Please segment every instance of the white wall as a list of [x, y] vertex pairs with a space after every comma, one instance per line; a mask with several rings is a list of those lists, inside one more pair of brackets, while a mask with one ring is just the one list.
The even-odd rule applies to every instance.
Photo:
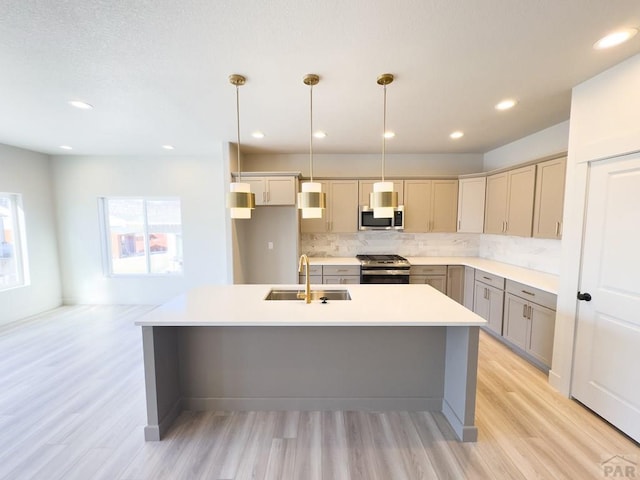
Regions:
[[[483, 167], [483, 154], [387, 154], [385, 164], [385, 176], [404, 178], [414, 176], [445, 175], [454, 175], [481, 172]], [[314, 177], [377, 178], [381, 176], [381, 154], [315, 154], [313, 163]], [[242, 156], [242, 171], [278, 171], [301, 172], [304, 177], [309, 177], [309, 154], [255, 154]]]
[[0, 145], [0, 192], [21, 194], [24, 210], [30, 285], [0, 292], [0, 325], [59, 306], [61, 302], [60, 276], [57, 253], [56, 231], [49, 156], [5, 145]]
[[[575, 87], [572, 96], [571, 117], [563, 225], [563, 238], [561, 256], [561, 272], [558, 298], [553, 363], [550, 373], [550, 383], [567, 396], [570, 388], [577, 306], [576, 294], [579, 288], [583, 224], [588, 176], [588, 161], [640, 151], [640, 62], [640, 54], [636, 56]], [[636, 230], [640, 237], [640, 226], [636, 226]]]
[[484, 158], [483, 167], [484, 171], [489, 171], [557, 154], [566, 152], [568, 148], [569, 134], [569, 121], [565, 121], [488, 152], [484, 154]]
[[[56, 196], [63, 292], [64, 303], [127, 304], [157, 304], [196, 286], [208, 283], [228, 283], [230, 269], [228, 251], [228, 222], [225, 204], [225, 193], [228, 181], [221, 145], [218, 155], [206, 157], [185, 157], [171, 156], [141, 157], [62, 156], [53, 158], [52, 165]], [[101, 229], [98, 212], [98, 198], [104, 196], [176, 196], [181, 198], [184, 248], [184, 276], [130, 277], [107, 277], [103, 270]]]

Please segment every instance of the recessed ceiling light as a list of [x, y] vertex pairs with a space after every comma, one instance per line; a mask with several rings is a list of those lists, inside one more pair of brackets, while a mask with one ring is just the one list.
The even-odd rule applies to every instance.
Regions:
[[502, 101], [495, 105], [495, 109], [500, 110], [502, 111], [507, 110], [515, 106], [517, 102], [515, 101], [517, 100], [510, 99], [506, 99]]
[[253, 138], [261, 139], [265, 137], [265, 134], [263, 132], [257, 131], [251, 134]]
[[388, 139], [393, 138], [394, 138], [396, 134], [394, 132], [390, 131], [386, 131], [384, 134], [384, 137]]
[[68, 104], [76, 108], [85, 110], [89, 110], [94, 108], [93, 106], [85, 102], [77, 100], [70, 100], [72, 101], [68, 101]]
[[455, 131], [451, 133], [450, 136], [451, 139], [458, 139], [464, 136], [464, 133], [461, 131]]
[[65, 145], [60, 145], [59, 148], [66, 150], [72, 150], [73, 148], [71, 146]]
[[617, 31], [612, 33], [602, 38], [595, 43], [593, 47], [595, 49], [606, 49], [623, 43], [635, 36], [638, 32], [638, 30], [634, 28], [630, 28]]
[[322, 131], [318, 131], [313, 134], [313, 136], [316, 138], [323, 139], [321, 138], [326, 138], [327, 136], [326, 132]]
[[174, 146], [170, 145], [166, 144], [168, 145], [162, 145], [162, 148], [166, 150], [174, 150], [175, 148]]

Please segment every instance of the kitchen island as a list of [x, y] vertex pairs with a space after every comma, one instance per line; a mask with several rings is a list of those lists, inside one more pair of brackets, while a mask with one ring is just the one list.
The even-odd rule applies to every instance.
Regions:
[[[147, 407], [146, 440], [160, 440], [182, 410], [441, 410], [461, 441], [476, 441], [477, 430], [474, 424], [479, 327], [487, 322], [428, 285], [349, 285], [350, 300], [330, 300], [325, 304], [318, 301], [307, 304], [300, 300], [264, 300], [271, 288], [267, 285], [214, 285], [197, 288], [158, 307], [135, 321], [142, 329]], [[281, 286], [277, 288], [300, 289], [299, 285]], [[327, 286], [315, 285], [311, 288], [318, 291]]]

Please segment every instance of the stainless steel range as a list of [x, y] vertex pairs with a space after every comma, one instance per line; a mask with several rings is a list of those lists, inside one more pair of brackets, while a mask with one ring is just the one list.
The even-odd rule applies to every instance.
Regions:
[[405, 258], [398, 255], [387, 254], [385, 255], [356, 255], [357, 259], [361, 261], [361, 284], [409, 284], [410, 264]]

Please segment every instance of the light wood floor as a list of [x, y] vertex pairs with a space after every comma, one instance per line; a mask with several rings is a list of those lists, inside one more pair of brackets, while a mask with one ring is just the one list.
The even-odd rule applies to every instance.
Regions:
[[300, 480], [325, 479], [393, 480], [400, 479], [605, 479], [600, 462], [616, 454], [640, 456], [640, 448], [578, 403], [556, 394], [547, 384], [546, 377], [486, 334], [481, 334], [479, 378], [476, 421], [480, 431], [478, 443], [458, 444], [441, 414], [424, 412], [184, 412], [163, 442], [143, 442], [145, 411], [140, 329], [132, 321], [150, 307], [115, 306], [111, 307], [65, 307], [0, 329], [0, 479], [92, 480], [156, 479], [291, 479]]

